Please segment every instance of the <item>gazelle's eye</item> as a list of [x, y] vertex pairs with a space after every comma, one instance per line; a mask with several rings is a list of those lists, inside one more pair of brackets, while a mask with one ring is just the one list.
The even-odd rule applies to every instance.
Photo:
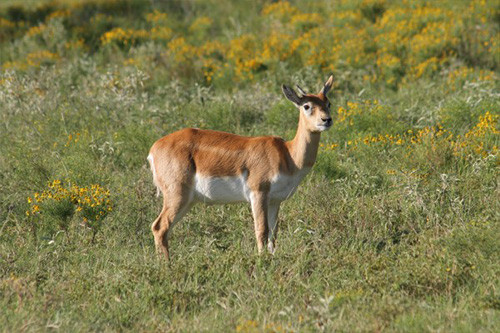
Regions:
[[306, 111], [310, 109], [310, 106], [307, 104], [306, 103], [303, 107], [305, 111], [306, 109]]

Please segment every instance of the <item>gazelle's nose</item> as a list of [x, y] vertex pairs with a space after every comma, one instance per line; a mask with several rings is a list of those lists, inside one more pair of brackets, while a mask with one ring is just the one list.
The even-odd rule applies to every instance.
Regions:
[[325, 118], [321, 118], [324, 123], [328, 126], [330, 126], [332, 123], [332, 119], [331, 117], [327, 117]]

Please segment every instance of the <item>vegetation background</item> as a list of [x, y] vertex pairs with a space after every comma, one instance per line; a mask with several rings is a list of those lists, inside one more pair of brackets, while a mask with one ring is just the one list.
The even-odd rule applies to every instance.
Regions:
[[[498, 1], [320, 0], [275, 1], [183, 0], [33, 1], [7, 0], [0, 3], [0, 331], [205, 331], [272, 332], [333, 331], [492, 332], [500, 328], [499, 127], [500, 8]], [[211, 128], [246, 135], [277, 135], [292, 139], [299, 114], [281, 95], [280, 84], [296, 84], [316, 92], [330, 73], [337, 79], [330, 97], [336, 124], [323, 136], [317, 164], [293, 197], [282, 206], [277, 253], [273, 256], [257, 256], [248, 205], [198, 206], [174, 229], [170, 243], [173, 256], [169, 265], [155, 257], [150, 225], [161, 209], [145, 159], [152, 143], [163, 135], [185, 127]]]

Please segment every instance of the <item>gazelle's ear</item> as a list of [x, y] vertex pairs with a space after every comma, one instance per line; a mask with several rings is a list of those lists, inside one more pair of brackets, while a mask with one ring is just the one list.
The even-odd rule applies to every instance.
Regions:
[[307, 94], [299, 85], [296, 85], [296, 87], [299, 93], [304, 96], [304, 95], [308, 95]]
[[333, 84], [333, 75], [329, 77], [329, 78], [324, 85], [320, 92], [321, 95], [322, 93], [325, 97], [331, 88]]
[[300, 107], [301, 101], [301, 99], [293, 89], [285, 85], [282, 85], [282, 90], [286, 98], [292, 102], [298, 107]]

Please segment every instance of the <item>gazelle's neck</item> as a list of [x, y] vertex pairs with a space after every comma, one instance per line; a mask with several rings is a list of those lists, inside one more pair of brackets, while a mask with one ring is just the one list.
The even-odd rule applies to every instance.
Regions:
[[315, 162], [319, 145], [320, 136], [320, 132], [312, 132], [307, 129], [305, 119], [303, 119], [303, 115], [301, 113], [296, 134], [293, 140], [287, 142], [291, 158], [298, 169], [309, 168], [313, 166]]

